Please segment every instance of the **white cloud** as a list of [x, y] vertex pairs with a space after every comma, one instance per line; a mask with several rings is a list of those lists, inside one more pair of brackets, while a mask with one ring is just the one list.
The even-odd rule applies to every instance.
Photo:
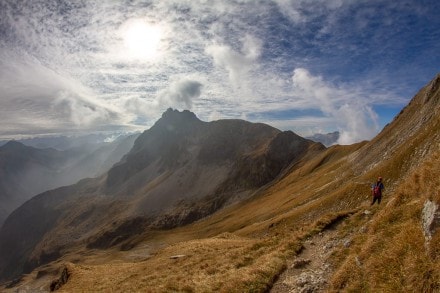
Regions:
[[116, 121], [123, 123], [116, 111], [112, 111], [108, 106], [103, 105], [99, 102], [88, 99], [85, 97], [71, 91], [65, 90], [59, 91], [57, 96], [51, 104], [52, 106], [52, 110], [67, 118], [77, 127], [84, 127], [86, 128], [91, 126], [95, 127], [99, 125], [113, 123]]
[[279, 8], [280, 12], [284, 14], [287, 17], [293, 22], [297, 24], [305, 23], [310, 20], [318, 16], [327, 18], [328, 16], [331, 20], [331, 13], [336, 13], [344, 7], [348, 7], [353, 4], [362, 2], [358, 0], [357, 1], [349, 0], [316, 0], [312, 1], [306, 0], [272, 0]]
[[149, 100], [144, 97], [137, 95], [132, 95], [124, 99], [122, 99], [123, 104], [121, 106], [134, 116], [133, 118], [138, 117], [145, 117], [154, 116], [157, 110], [159, 104], [148, 101]]
[[42, 64], [34, 58], [25, 54], [18, 57], [14, 53], [2, 51], [1, 58], [0, 81], [2, 92], [0, 114], [0, 121], [3, 129], [15, 129], [19, 134], [27, 129], [41, 129], [34, 125], [39, 125], [48, 131], [62, 127], [67, 127], [71, 129], [92, 129], [106, 125], [126, 124], [128, 122], [125, 115], [108, 103], [106, 104], [99, 100], [93, 92], [74, 79], [64, 76]]
[[247, 34], [246, 34], [244, 38], [242, 40], [242, 52], [247, 59], [250, 60], [255, 61], [260, 57], [263, 44], [263, 42], [259, 39], [251, 35]]
[[168, 89], [161, 91], [158, 95], [158, 99], [159, 105], [162, 105], [166, 107], [180, 108], [187, 109], [191, 109], [193, 104], [193, 100], [198, 98], [201, 94], [202, 84], [198, 81], [186, 79], [184, 79], [173, 82]]
[[[225, 101], [235, 103], [233, 107], [237, 108], [237, 106], [241, 108], [249, 101], [257, 102], [261, 97], [259, 90], [266, 91], [268, 85], [263, 87], [260, 79], [266, 74], [260, 71], [260, 57], [263, 44], [261, 40], [249, 34], [245, 34], [239, 39], [238, 48], [240, 49], [235, 49], [229, 45], [216, 43], [207, 45], [205, 49], [205, 53], [212, 58], [214, 67], [207, 81], [215, 85], [216, 95], [223, 94]], [[238, 116], [243, 116], [241, 112]], [[240, 107], [236, 103], [240, 103]]]
[[275, 120], [270, 122], [271, 125], [279, 129], [284, 130], [291, 130], [298, 134], [302, 136], [308, 136], [312, 135], [316, 133], [326, 133], [334, 131], [333, 125], [336, 123], [335, 119], [332, 117], [327, 117], [305, 116], [289, 119], [281, 119]]
[[229, 47], [225, 45], [219, 45], [215, 44], [213, 45], [209, 45], [206, 49], [206, 53], [212, 56], [215, 65], [226, 70], [228, 74], [230, 82], [236, 87], [237, 87], [245, 81], [247, 77], [247, 73], [251, 70], [251, 67], [253, 63], [252, 59], [241, 53], [235, 51]]
[[368, 98], [365, 93], [361, 94], [359, 88], [338, 87], [333, 84], [326, 82], [319, 76], [313, 76], [305, 68], [296, 68], [292, 77], [295, 94], [300, 95], [309, 100], [311, 107], [317, 107], [327, 116], [332, 118], [335, 122], [340, 132], [339, 144], [350, 144], [365, 139], [369, 139], [373, 137], [379, 129], [377, 115], [368, 103]]

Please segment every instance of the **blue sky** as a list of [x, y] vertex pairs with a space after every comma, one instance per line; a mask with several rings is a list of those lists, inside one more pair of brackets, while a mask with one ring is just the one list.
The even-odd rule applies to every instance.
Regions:
[[191, 110], [204, 121], [229, 118], [237, 118], [267, 123], [283, 130], [292, 130], [301, 135], [341, 131], [340, 143], [347, 144], [371, 138], [402, 109], [413, 96], [440, 71], [440, 22], [438, 1], [271, 0], [261, 1], [240, 0], [230, 1], [180, 0], [158, 1], [57, 1], [53, 0], [17, 1], [7, 0], [0, 3], [0, 139], [45, 135], [144, 130], [151, 126], [168, 107]]

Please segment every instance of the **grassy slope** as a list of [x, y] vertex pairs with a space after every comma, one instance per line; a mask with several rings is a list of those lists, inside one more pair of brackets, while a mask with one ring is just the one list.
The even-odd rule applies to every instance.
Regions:
[[367, 225], [364, 233], [359, 233], [354, 239], [354, 245], [348, 249], [341, 249], [335, 256], [337, 262], [342, 264], [333, 277], [330, 287], [336, 291], [341, 290], [355, 292], [438, 292], [440, 288], [440, 233], [436, 234], [432, 240], [426, 246], [421, 223], [422, 210], [426, 199], [440, 203], [440, 152], [437, 151], [425, 161], [423, 165], [413, 171], [395, 191], [386, 207], [377, 211], [375, 215]]
[[[373, 216], [366, 222], [361, 220], [361, 216], [352, 219], [348, 229], [362, 231], [355, 234], [354, 245], [348, 249], [341, 249], [335, 256], [335, 262], [340, 266], [336, 271], [329, 287], [336, 291], [363, 292], [440, 292], [440, 264], [439, 259], [440, 233], [435, 234], [429, 245], [426, 245], [422, 227], [422, 211], [425, 201], [430, 200], [440, 204], [440, 131], [440, 96], [439, 91], [440, 75], [435, 80], [418, 94], [397, 118], [397, 122], [390, 125], [371, 142], [376, 147], [382, 143], [384, 152], [390, 152], [389, 159], [385, 159], [383, 164], [378, 164], [374, 170], [388, 178], [394, 179], [394, 184], [388, 194], [389, 198], [386, 202], [386, 207], [381, 206], [379, 210], [373, 209]], [[392, 149], [388, 147], [394, 144], [401, 138], [405, 139], [401, 147]], [[405, 122], [400, 124], [399, 118]], [[383, 138], [389, 136], [388, 141]]]

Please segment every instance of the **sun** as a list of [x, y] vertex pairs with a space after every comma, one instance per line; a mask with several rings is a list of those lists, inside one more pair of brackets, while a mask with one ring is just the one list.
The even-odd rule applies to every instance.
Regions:
[[126, 51], [124, 54], [133, 59], [152, 60], [160, 56], [160, 47], [163, 36], [162, 29], [157, 25], [150, 24], [143, 20], [136, 19], [134, 20], [130, 20], [125, 23], [122, 28], [122, 34], [124, 45]]

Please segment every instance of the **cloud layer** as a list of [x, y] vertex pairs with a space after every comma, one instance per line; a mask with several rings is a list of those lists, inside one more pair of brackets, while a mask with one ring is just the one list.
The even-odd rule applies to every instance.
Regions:
[[8, 0], [0, 2], [0, 137], [7, 138], [55, 133], [144, 129], [151, 125], [166, 108], [191, 109], [202, 119], [239, 118], [268, 123], [283, 129], [291, 129], [301, 134], [339, 130], [341, 134], [340, 143], [350, 143], [373, 137], [387, 121], [377, 109], [381, 107], [397, 112], [419, 88], [437, 73], [440, 63], [435, 57], [440, 50], [439, 19], [434, 12], [440, 8], [436, 1], [429, 1], [422, 6], [416, 1], [353, 1], [345, 0], [201, 1], [180, 0], [139, 2], [135, 1], [76, 1], [38, 0], [27, 2]]

